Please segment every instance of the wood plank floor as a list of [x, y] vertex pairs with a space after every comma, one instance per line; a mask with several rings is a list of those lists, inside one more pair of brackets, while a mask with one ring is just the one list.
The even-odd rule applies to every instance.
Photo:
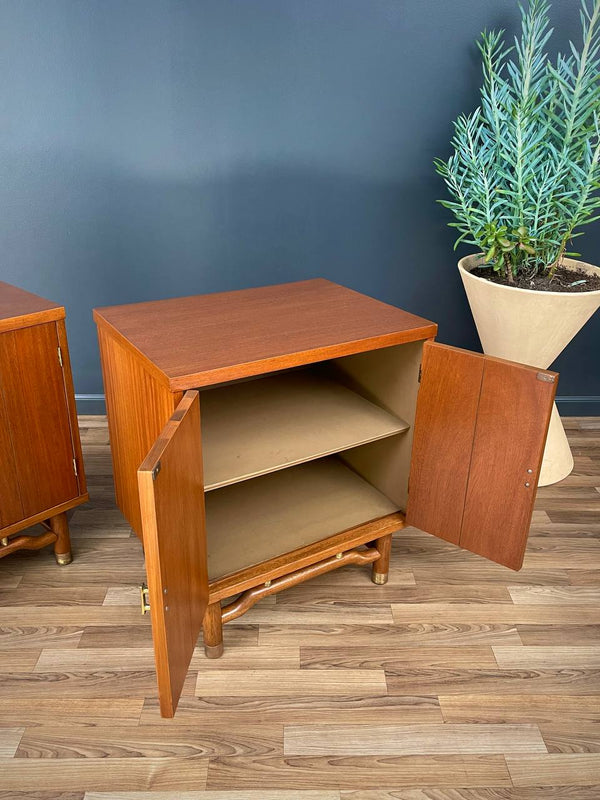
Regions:
[[566, 419], [575, 458], [575, 472], [559, 485], [540, 489], [524, 569], [516, 574], [411, 528], [395, 536], [389, 584], [380, 588], [370, 583], [368, 569], [345, 568], [265, 600], [225, 629], [225, 655], [220, 661], [206, 661], [200, 647], [194, 656], [176, 718], [162, 721], [158, 712], [149, 618], [140, 615], [137, 587], [144, 577], [142, 549], [114, 505], [107, 431], [104, 417], [81, 417], [81, 428], [92, 501], [72, 516], [73, 565], [56, 567], [51, 550], [16, 554], [0, 561], [0, 800], [407, 800], [597, 800], [600, 796], [600, 418]]

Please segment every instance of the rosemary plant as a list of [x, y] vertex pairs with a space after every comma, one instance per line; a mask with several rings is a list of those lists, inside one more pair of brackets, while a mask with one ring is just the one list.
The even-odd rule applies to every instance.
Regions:
[[454, 124], [453, 153], [447, 161], [436, 159], [435, 165], [453, 199], [438, 201], [453, 212], [456, 221], [448, 223], [460, 233], [454, 248], [461, 242], [473, 244], [485, 253], [485, 261], [511, 283], [517, 275], [549, 274], [551, 279], [563, 256], [579, 256], [566, 250], [572, 238], [582, 235], [581, 226], [599, 219], [600, 157], [600, 0], [593, 0], [591, 9], [583, 0], [580, 13], [583, 37], [580, 50], [570, 41], [570, 54], [559, 54], [553, 64], [544, 51], [553, 31], [549, 26], [549, 1], [531, 0], [526, 8], [521, 6], [522, 28], [512, 47], [505, 46], [504, 31], [484, 31], [478, 44], [484, 67], [480, 106], [469, 115], [460, 115]]

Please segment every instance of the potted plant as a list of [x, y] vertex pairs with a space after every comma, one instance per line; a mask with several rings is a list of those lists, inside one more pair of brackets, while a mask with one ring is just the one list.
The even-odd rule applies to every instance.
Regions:
[[[549, 3], [545, 0], [531, 0], [526, 8], [521, 7], [521, 32], [509, 49], [504, 42], [504, 31], [484, 31], [478, 44], [484, 66], [480, 107], [454, 121], [453, 153], [448, 160], [435, 160], [437, 172], [442, 175], [453, 199], [439, 201], [453, 212], [455, 220], [449, 224], [460, 232], [454, 248], [461, 242], [473, 245], [481, 252], [459, 260], [459, 269], [485, 353], [547, 369], [600, 305], [600, 268], [577, 260], [581, 254], [570, 252], [572, 240], [582, 234], [581, 227], [600, 218], [600, 0], [594, 0], [591, 9], [583, 0], [580, 14], [584, 36], [579, 49], [571, 42], [569, 55], [559, 55], [553, 63], [544, 52], [552, 31], [549, 27]], [[573, 460], [562, 424], [554, 406], [539, 485], [552, 484], [569, 474], [573, 467]]]

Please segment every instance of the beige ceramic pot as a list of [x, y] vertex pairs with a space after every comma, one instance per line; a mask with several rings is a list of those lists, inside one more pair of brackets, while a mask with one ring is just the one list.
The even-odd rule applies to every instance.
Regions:
[[[490, 355], [547, 369], [586, 322], [600, 306], [600, 290], [574, 293], [548, 292], [520, 289], [493, 283], [470, 272], [483, 261], [481, 255], [471, 255], [460, 260], [458, 266], [473, 315], [484, 352]], [[540, 477], [538, 485], [549, 485], [566, 477], [573, 470], [573, 459], [562, 423], [555, 404], [552, 414]], [[578, 268], [588, 273], [600, 275], [600, 267], [564, 258], [564, 267]]]

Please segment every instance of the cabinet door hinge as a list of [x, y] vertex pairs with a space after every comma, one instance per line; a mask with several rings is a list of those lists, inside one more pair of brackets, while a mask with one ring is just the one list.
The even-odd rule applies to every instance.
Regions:
[[62, 351], [60, 346], [57, 347], [58, 361], [60, 366], [63, 367], [63, 362]]
[[78, 477], [78, 472], [77, 463], [75, 458], [72, 459], [72, 460], [74, 472], [75, 476]]

